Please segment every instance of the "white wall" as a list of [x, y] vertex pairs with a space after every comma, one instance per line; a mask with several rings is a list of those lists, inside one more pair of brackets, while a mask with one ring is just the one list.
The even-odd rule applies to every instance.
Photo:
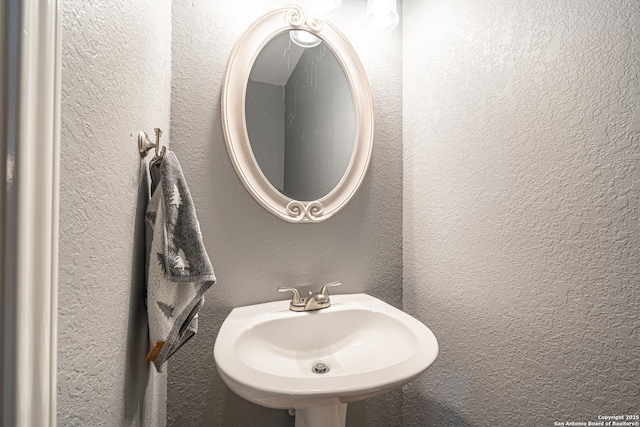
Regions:
[[[401, 217], [402, 204], [401, 179], [401, 62], [400, 31], [377, 37], [368, 37], [362, 32], [361, 21], [367, 2], [344, 2], [340, 13], [334, 20], [347, 35], [360, 56], [372, 85], [377, 133], [372, 162], [362, 186], [348, 206], [329, 220], [319, 224], [290, 224], [275, 217], [260, 206], [245, 189], [234, 171], [225, 146], [220, 117], [220, 89], [229, 54], [237, 38], [255, 20], [272, 9], [292, 3], [288, 0], [200, 1], [173, 0], [172, 79], [172, 145], [180, 160], [196, 206], [205, 243], [219, 281], [206, 293], [206, 302], [200, 313], [199, 333], [169, 361], [169, 426], [177, 426], [266, 426], [292, 425], [293, 419], [283, 410], [270, 410], [247, 402], [226, 388], [215, 371], [213, 352], [215, 337], [224, 319], [234, 307], [284, 298], [275, 290], [280, 286], [309, 285], [313, 290], [332, 280], [342, 280], [343, 286], [335, 292], [350, 293], [365, 291], [399, 307], [401, 303]], [[348, 419], [352, 426], [401, 426], [401, 392], [397, 392], [349, 406]]]
[[404, 425], [490, 426], [510, 424], [545, 426], [557, 421], [595, 421], [598, 414], [638, 413], [638, 349], [640, 345], [640, 226], [639, 222], [640, 154], [639, 74], [640, 70], [640, 9], [636, 0], [583, 1], [433, 0], [405, 0], [404, 11], [403, 60], [404, 143], [404, 308], [432, 328], [441, 345], [440, 357], [426, 375], [405, 389]]
[[157, 376], [144, 361], [148, 345], [144, 301], [144, 261], [143, 218], [144, 200], [138, 200], [139, 165], [140, 159], [137, 150], [137, 131], [145, 130], [152, 135], [153, 127], [162, 127], [169, 135], [171, 16], [171, 0], [133, 2], [62, 0], [62, 114], [60, 200], [58, 384], [58, 426], [134, 426], [145, 424], [155, 427], [165, 425], [166, 376]]

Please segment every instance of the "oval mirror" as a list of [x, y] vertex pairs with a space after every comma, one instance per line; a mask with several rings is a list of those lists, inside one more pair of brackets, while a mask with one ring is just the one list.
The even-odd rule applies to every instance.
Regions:
[[273, 187], [289, 198], [302, 201], [313, 201], [325, 197], [338, 185], [349, 165], [355, 141], [355, 108], [348, 79], [338, 59], [330, 48], [319, 38], [306, 43], [300, 42], [315, 36], [300, 30], [289, 30], [270, 40], [259, 53], [252, 68], [247, 85], [245, 101], [245, 121], [252, 151], [260, 170]]
[[369, 86], [362, 66], [354, 50], [344, 36], [328, 22], [316, 17], [306, 17], [298, 7], [286, 7], [263, 16], [240, 37], [232, 51], [225, 75], [222, 94], [222, 119], [228, 151], [239, 177], [251, 195], [271, 213], [289, 222], [316, 222], [325, 220], [344, 207], [362, 182], [370, 159], [373, 139], [373, 113]]

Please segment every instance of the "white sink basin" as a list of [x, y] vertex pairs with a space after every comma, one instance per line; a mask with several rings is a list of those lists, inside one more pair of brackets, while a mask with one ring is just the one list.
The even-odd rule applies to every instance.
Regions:
[[[235, 308], [222, 325], [215, 344], [214, 353], [217, 368], [224, 382], [236, 393], [251, 402], [271, 408], [296, 409], [296, 426], [344, 426], [347, 403], [363, 399], [395, 389], [412, 380], [426, 370], [438, 356], [438, 343], [433, 333], [418, 320], [380, 300], [365, 294], [331, 295], [332, 307], [310, 312], [294, 312], [289, 310], [289, 300]], [[327, 373], [313, 373], [312, 368], [321, 362], [330, 368]]]

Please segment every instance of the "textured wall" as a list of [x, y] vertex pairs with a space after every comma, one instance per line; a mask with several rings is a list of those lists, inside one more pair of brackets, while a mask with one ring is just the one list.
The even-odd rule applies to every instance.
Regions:
[[148, 425], [161, 426], [165, 423], [166, 377], [153, 374], [144, 362], [147, 344], [143, 281], [144, 259], [138, 256], [144, 252], [142, 210], [145, 202], [138, 200], [139, 160], [137, 149], [137, 132], [142, 129], [150, 133], [155, 125], [169, 131], [170, 83], [171, 4], [170, 0], [133, 2], [62, 0], [63, 43], [62, 56], [62, 124], [61, 147], [58, 379], [58, 426], [141, 426], [145, 405]]
[[[201, 314], [198, 335], [169, 361], [169, 387], [168, 424], [172, 426], [281, 426], [294, 424], [286, 411], [266, 409], [245, 401], [226, 388], [218, 376], [214, 366], [213, 345], [221, 323], [233, 307], [280, 299], [284, 296], [276, 292], [277, 286], [310, 284], [314, 289], [331, 280], [343, 280], [343, 286], [336, 292], [349, 293], [365, 291], [398, 307], [401, 303], [401, 214], [402, 210], [401, 175], [401, 64], [400, 29], [383, 36], [368, 37], [362, 32], [361, 21], [366, 2], [345, 2], [335, 21], [349, 37], [362, 59], [372, 85], [376, 114], [376, 138], [372, 162], [363, 185], [347, 207], [328, 221], [318, 224], [291, 224], [278, 219], [260, 206], [247, 192], [236, 175], [226, 150], [220, 119], [220, 90], [228, 56], [238, 36], [255, 20], [267, 11], [291, 2], [274, 0], [218, 1], [198, 1], [174, 0], [173, 5], [172, 71], [172, 146], [180, 159], [194, 199], [205, 242], [219, 281], [208, 292]], [[348, 419], [352, 426], [401, 426], [401, 395], [400, 391], [350, 406]]]
[[404, 389], [404, 425], [489, 426], [503, 425], [550, 426], [554, 421], [593, 420], [599, 415], [639, 412], [640, 280], [640, 171], [637, 164], [640, 159], [640, 8], [636, 0], [567, 1], [447, 0], [406, 0], [404, 11], [403, 57], [404, 71], [404, 308], [432, 328], [441, 345], [441, 354], [427, 375]]

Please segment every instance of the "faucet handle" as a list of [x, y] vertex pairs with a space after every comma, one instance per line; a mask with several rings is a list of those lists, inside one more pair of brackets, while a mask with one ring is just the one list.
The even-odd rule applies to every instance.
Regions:
[[340, 286], [343, 284], [339, 281], [335, 281], [327, 284], [322, 287], [320, 294], [322, 294], [323, 298], [326, 300], [330, 299], [329, 298], [328, 288], [331, 287]]
[[296, 288], [290, 287], [279, 287], [277, 292], [286, 292], [291, 291], [293, 295], [292, 294], [292, 299], [291, 304], [302, 304], [302, 299], [299, 292]]

